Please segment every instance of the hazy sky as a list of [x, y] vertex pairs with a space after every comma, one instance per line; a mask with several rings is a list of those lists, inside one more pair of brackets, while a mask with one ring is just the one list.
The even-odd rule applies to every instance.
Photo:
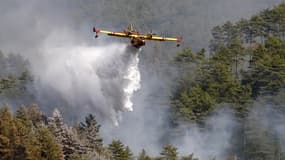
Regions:
[[[73, 30], [74, 34], [79, 33], [77, 36], [84, 37], [85, 40], [91, 39], [93, 40], [90, 32], [93, 25], [100, 27], [105, 27], [112, 29], [118, 26], [122, 27], [133, 21], [138, 20], [143, 21], [147, 28], [152, 28], [156, 31], [162, 33], [172, 33], [179, 34], [184, 37], [186, 45], [190, 45], [194, 48], [199, 48], [207, 46], [210, 30], [214, 25], [218, 25], [228, 20], [235, 20], [246, 17], [268, 7], [278, 4], [282, 0], [177, 0], [158, 0], [154, 1], [146, 0], [145, 1], [135, 0], [130, 2], [126, 0], [84, 0], [80, 1], [72, 0], [52, 0], [46, 1], [28, 0], [24, 1], [18, 0], [0, 0], [0, 18], [1, 22], [0, 31], [0, 49], [8, 51], [18, 51], [29, 50], [39, 44], [52, 31], [66, 28]], [[141, 17], [145, 18], [144, 22]]]

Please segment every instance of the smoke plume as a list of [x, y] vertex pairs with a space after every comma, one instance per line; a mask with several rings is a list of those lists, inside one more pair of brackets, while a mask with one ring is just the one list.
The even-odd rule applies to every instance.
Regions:
[[280, 148], [283, 153], [285, 152], [285, 135], [284, 137], [285, 129], [285, 119], [284, 114], [285, 116], [284, 103], [284, 91], [283, 89], [280, 93], [274, 96], [263, 97], [259, 97], [257, 101], [254, 103], [253, 107], [250, 112], [248, 119], [252, 121], [252, 123], [256, 123], [259, 124], [255, 126], [259, 131], [261, 133], [267, 132], [267, 138], [269, 137], [279, 141]]
[[[85, 44], [81, 44], [65, 43], [68, 42], [73, 42], [71, 37], [62, 38], [65, 36], [58, 32], [57, 36], [51, 36], [43, 43], [42, 47], [39, 51], [41, 54], [31, 63], [32, 72], [35, 77], [35, 86], [38, 93], [38, 99], [44, 99], [47, 94], [54, 93], [58, 95], [59, 99], [63, 99], [66, 103], [76, 113], [80, 115], [85, 115], [88, 113], [95, 113], [101, 118], [109, 118], [118, 126], [119, 112], [124, 111], [133, 111], [133, 104], [131, 100], [132, 96], [140, 87], [140, 74], [138, 70], [138, 50], [130, 50], [127, 45], [118, 43], [112, 43], [107, 45], [93, 46], [89, 46]], [[56, 38], [60, 34], [60, 39]]]
[[176, 136], [177, 138], [172, 143], [179, 147], [179, 152], [183, 155], [188, 155], [193, 152], [196, 157], [202, 160], [213, 159], [213, 158], [220, 159], [227, 159], [228, 151], [231, 147], [231, 137], [232, 139], [234, 129], [236, 128], [238, 124], [233, 115], [228, 111], [224, 109], [220, 109], [214, 113], [212, 116], [208, 118], [204, 127], [200, 128], [196, 125], [188, 125], [182, 126], [178, 129], [182, 131], [182, 135]]

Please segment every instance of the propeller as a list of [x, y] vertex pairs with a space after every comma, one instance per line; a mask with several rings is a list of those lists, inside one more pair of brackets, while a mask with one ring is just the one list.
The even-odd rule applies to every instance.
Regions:
[[153, 33], [152, 30], [148, 33], [147, 32], [147, 36], [148, 38], [152, 38], [153, 35], [156, 35], [156, 33]]
[[153, 35], [158, 35], [155, 33], [153, 33], [152, 28], [150, 34]]

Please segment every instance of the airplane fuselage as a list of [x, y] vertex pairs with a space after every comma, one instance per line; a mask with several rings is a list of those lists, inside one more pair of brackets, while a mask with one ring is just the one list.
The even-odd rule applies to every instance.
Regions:
[[144, 40], [137, 38], [133, 38], [135, 39], [131, 39], [131, 42], [132, 46], [137, 47], [135, 48], [139, 48], [145, 45], [145, 40]]

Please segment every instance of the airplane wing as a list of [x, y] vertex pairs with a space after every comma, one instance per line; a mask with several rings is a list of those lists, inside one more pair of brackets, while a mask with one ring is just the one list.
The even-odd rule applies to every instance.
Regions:
[[150, 35], [142, 35], [132, 34], [128, 36], [136, 38], [141, 38], [147, 40], [162, 41], [171, 41], [182, 42], [182, 37], [173, 38], [169, 37], [154, 36]]
[[129, 35], [123, 32], [113, 32], [105, 30], [94, 29], [96, 28], [94, 26], [93, 31], [94, 32], [96, 33], [96, 37], [95, 35], [96, 39], [98, 36], [97, 34], [99, 33], [103, 33], [109, 35], [110, 36], [125, 37], [131, 37]]
[[106, 34], [110, 36], [115, 36], [120, 37], [131, 38], [145, 40], [162, 41], [176, 41], [178, 47], [180, 44], [181, 41], [182, 43], [182, 39], [181, 37], [175, 38], [168, 37], [154, 36], [151, 34], [146, 34], [146, 35], [138, 33], [134, 33], [120, 32], [114, 32], [105, 30], [101, 30], [97, 29], [94, 27], [92, 31], [96, 33], [95, 38], [99, 37], [98, 36], [98, 33], [102, 33]]
[[176, 38], [164, 37], [157, 36], [153, 36], [149, 38], [149, 40], [160, 41], [172, 41], [181, 42], [182, 40], [182, 38], [180, 37]]

